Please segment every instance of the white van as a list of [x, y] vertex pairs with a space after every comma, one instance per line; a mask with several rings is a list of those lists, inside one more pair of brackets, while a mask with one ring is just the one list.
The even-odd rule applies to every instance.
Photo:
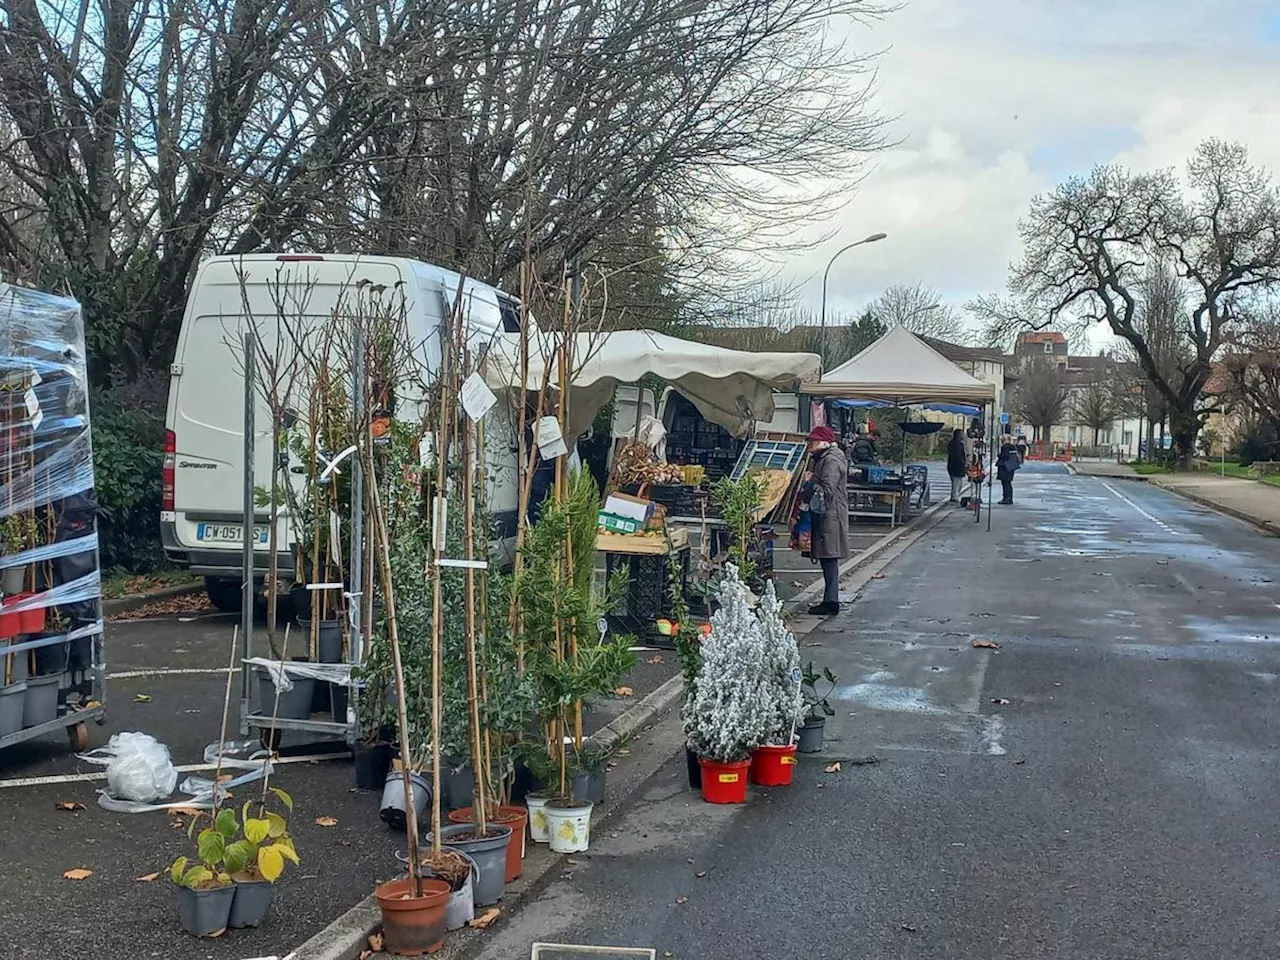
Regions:
[[[428, 354], [419, 358], [428, 368], [439, 358], [437, 333], [458, 292], [461, 277], [443, 268], [404, 258], [340, 255], [261, 254], [241, 257], [214, 257], [200, 265], [187, 302], [171, 374], [167, 411], [161, 531], [164, 550], [171, 561], [205, 578], [210, 600], [221, 609], [239, 609], [242, 578], [244, 387], [239, 345], [250, 328], [246, 308], [265, 341], [274, 339], [279, 308], [309, 324], [329, 323], [353, 302], [353, 289], [366, 281], [376, 289], [403, 292], [410, 337]], [[517, 487], [514, 441], [506, 416], [486, 417], [488, 501], [501, 538], [515, 535]], [[485, 283], [467, 281], [464, 299], [469, 340], [478, 346], [500, 332], [519, 332], [520, 303]], [[256, 392], [254, 481], [260, 487], [270, 486], [272, 417], [260, 392]], [[268, 571], [267, 512], [256, 515], [254, 577], [261, 581]], [[287, 582], [294, 574], [290, 525], [285, 518], [278, 525], [280, 577]]]

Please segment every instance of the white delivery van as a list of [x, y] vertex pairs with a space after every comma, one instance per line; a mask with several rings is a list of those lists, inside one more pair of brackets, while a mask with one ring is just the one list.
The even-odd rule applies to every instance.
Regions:
[[[167, 409], [161, 534], [169, 560], [205, 578], [210, 600], [221, 609], [238, 609], [242, 579], [244, 382], [241, 355], [244, 335], [255, 325], [265, 343], [275, 343], [278, 315], [285, 315], [288, 329], [338, 322], [356, 300], [355, 290], [393, 292], [397, 306], [403, 294], [410, 339], [421, 348], [420, 361], [429, 368], [439, 360], [439, 329], [458, 292], [461, 277], [443, 268], [404, 258], [342, 255], [263, 254], [240, 257], [214, 257], [200, 265], [186, 305], [171, 375]], [[486, 418], [488, 500], [501, 539], [514, 535], [517, 505], [515, 441], [502, 404]], [[478, 348], [501, 332], [519, 332], [519, 303], [486, 284], [468, 281], [463, 298], [469, 341]], [[269, 487], [271, 474], [271, 415], [260, 391], [256, 391], [254, 484]], [[256, 516], [254, 577], [261, 582], [268, 569], [268, 515], [264, 509]], [[285, 516], [277, 526], [280, 577], [287, 582], [294, 576], [291, 525]]]

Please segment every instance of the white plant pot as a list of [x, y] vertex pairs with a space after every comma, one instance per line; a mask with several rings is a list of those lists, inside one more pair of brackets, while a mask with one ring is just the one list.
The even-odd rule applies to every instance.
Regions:
[[545, 809], [547, 803], [550, 798], [544, 795], [530, 794], [524, 799], [529, 812], [529, 836], [534, 842], [543, 843], [549, 843], [551, 838], [549, 829], [549, 825]]
[[568, 854], [587, 851], [589, 844], [591, 815], [594, 804], [590, 801], [570, 801], [548, 804], [544, 809], [550, 835], [550, 844], [552, 852]]

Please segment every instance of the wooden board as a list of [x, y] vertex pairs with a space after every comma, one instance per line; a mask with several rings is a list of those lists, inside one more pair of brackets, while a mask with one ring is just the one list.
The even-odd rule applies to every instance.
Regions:
[[[651, 537], [616, 534], [612, 533], [597, 533], [596, 548], [599, 552], [619, 554], [660, 556], [668, 554], [668, 538], [663, 536]], [[668, 531], [672, 547], [676, 550], [681, 550], [688, 546], [689, 540], [688, 530], [677, 527]]]

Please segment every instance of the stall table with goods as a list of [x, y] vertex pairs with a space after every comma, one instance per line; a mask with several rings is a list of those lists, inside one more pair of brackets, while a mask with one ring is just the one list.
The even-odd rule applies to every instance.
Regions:
[[0, 283], [0, 538], [3, 542], [0, 576], [0, 748], [64, 729], [76, 750], [88, 747], [87, 720], [102, 722], [104, 715], [105, 675], [94, 483], [82, 314], [76, 301]]
[[665, 509], [652, 501], [624, 493], [607, 494], [598, 516], [596, 548], [605, 558], [606, 578], [611, 581], [620, 569], [626, 571], [627, 587], [607, 615], [614, 630], [652, 637], [659, 636], [659, 621], [668, 621], [672, 615], [672, 590], [685, 591], [689, 567], [689, 536], [685, 529], [665, 526]]

